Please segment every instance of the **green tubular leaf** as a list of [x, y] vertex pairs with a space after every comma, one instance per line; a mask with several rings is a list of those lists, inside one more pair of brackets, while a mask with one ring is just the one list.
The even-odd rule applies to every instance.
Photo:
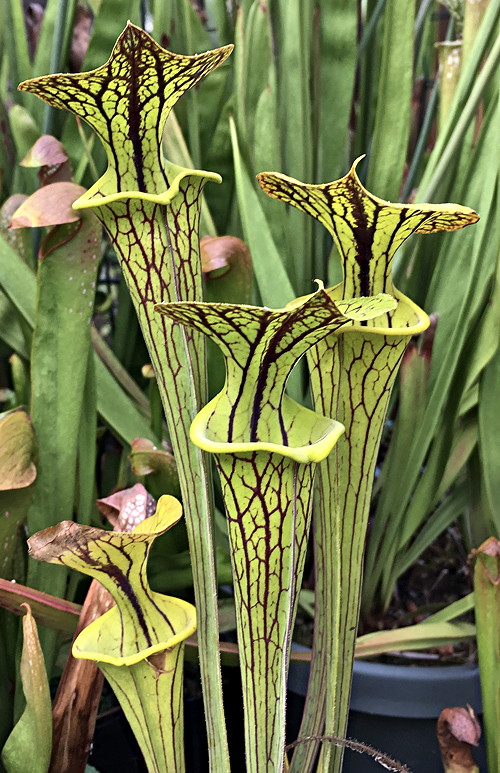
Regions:
[[474, 574], [474, 588], [475, 612], [483, 710], [483, 718], [486, 740], [488, 769], [495, 770], [500, 766], [500, 746], [498, 734], [498, 728], [500, 720], [500, 708], [498, 699], [500, 692], [500, 646], [498, 636], [500, 621], [500, 542], [493, 537], [485, 541], [473, 554], [475, 559]]
[[1, 757], [7, 773], [24, 773], [28, 770], [34, 773], [47, 773], [50, 761], [52, 734], [52, 718], [50, 692], [44, 661], [36, 626], [29, 605], [25, 604], [26, 613], [23, 618], [23, 632], [24, 636], [20, 667], [23, 690], [26, 700], [26, 708], [4, 746]]
[[[426, 329], [429, 323], [427, 315], [393, 286], [392, 265], [396, 249], [414, 232], [425, 233], [460, 228], [479, 219], [474, 210], [454, 205], [396, 205], [375, 197], [361, 185], [355, 171], [356, 161], [349, 173], [339, 180], [323, 185], [309, 185], [276, 173], [261, 173], [258, 180], [266, 193], [311, 215], [321, 222], [331, 234], [341, 257], [344, 281], [327, 292], [333, 300], [380, 292], [395, 295], [397, 308], [363, 325], [355, 323], [324, 339], [309, 354], [314, 407], [325, 415], [338, 418], [346, 427], [347, 442], [339, 445], [321, 468], [315, 523], [315, 542], [317, 569], [315, 636], [311, 678], [313, 687], [307, 700], [301, 736], [321, 734], [323, 714], [326, 710], [326, 734], [345, 736], [352, 665], [359, 609], [363, 555], [375, 464], [389, 397], [400, 362], [411, 336]], [[324, 747], [321, 753], [324, 770], [340, 771], [342, 751]], [[325, 698], [324, 684], [328, 685]]]
[[106, 227], [117, 252], [155, 370], [178, 467], [191, 554], [196, 598], [202, 611], [199, 622], [200, 654], [211, 765], [219, 773], [229, 769], [219, 665], [215, 571], [212, 546], [211, 519], [211, 483], [203, 453], [189, 443], [188, 427], [199, 409], [206, 387], [204, 348], [201, 334], [188, 336], [184, 330], [153, 313], [153, 304], [165, 300], [198, 300], [202, 298], [202, 288], [198, 238], [201, 191], [206, 180], [220, 181], [219, 175], [196, 170], [192, 172], [165, 161], [161, 151], [162, 135], [168, 114], [181, 95], [223, 62], [231, 52], [232, 45], [192, 57], [173, 54], [163, 49], [148, 35], [129, 23], [119, 38], [107, 63], [90, 73], [48, 76], [24, 83], [20, 88], [34, 92], [54, 106], [65, 108], [82, 117], [96, 132], [104, 145], [108, 159], [108, 170], [74, 206], [80, 209], [92, 208]]
[[196, 416], [191, 429], [192, 442], [216, 456], [227, 512], [234, 581], [245, 712], [245, 737], [248, 771], [282, 771], [284, 753], [286, 678], [291, 630], [299, 592], [309, 525], [313, 463], [324, 459], [342, 434], [343, 425], [307, 410], [283, 394], [291, 368], [309, 347], [350, 319], [367, 319], [395, 306], [389, 296], [333, 303], [321, 288], [314, 295], [291, 308], [274, 310], [249, 306], [191, 303], [161, 304], [156, 308], [174, 321], [201, 330], [217, 343], [226, 359], [226, 382], [223, 390]]

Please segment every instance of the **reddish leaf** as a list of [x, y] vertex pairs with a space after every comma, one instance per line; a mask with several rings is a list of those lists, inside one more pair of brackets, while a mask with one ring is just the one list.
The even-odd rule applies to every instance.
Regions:
[[27, 198], [14, 214], [10, 224], [12, 228], [50, 226], [79, 221], [80, 215], [73, 211], [72, 206], [73, 202], [82, 195], [84, 191], [82, 187], [70, 182], [56, 182], [39, 189], [33, 194]]

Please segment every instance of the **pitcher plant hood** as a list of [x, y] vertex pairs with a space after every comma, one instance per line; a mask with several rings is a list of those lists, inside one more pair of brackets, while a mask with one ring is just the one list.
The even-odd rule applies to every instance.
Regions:
[[408, 332], [405, 328], [412, 327], [413, 334], [423, 331], [428, 325], [428, 316], [394, 286], [392, 273], [394, 254], [412, 233], [432, 233], [457, 230], [478, 221], [479, 217], [475, 211], [467, 207], [455, 204], [402, 204], [388, 202], [370, 193], [360, 182], [356, 169], [363, 156], [355, 160], [348, 174], [333, 182], [316, 185], [304, 183], [282, 174], [273, 172], [263, 172], [258, 175], [259, 184], [269, 196], [291, 205], [316, 219], [329, 231], [339, 252], [343, 273], [343, 283], [327, 291], [336, 299], [388, 293], [397, 298], [398, 306], [384, 318], [380, 317], [368, 323], [369, 328], [385, 330], [390, 327], [391, 333]]
[[70, 111], [90, 125], [96, 133], [105, 148], [108, 164], [106, 172], [75, 204], [75, 208], [89, 207], [114, 200], [122, 196], [148, 198], [154, 201], [165, 203], [177, 192], [180, 180], [188, 174], [220, 182], [220, 175], [196, 170], [185, 170], [164, 160], [162, 149], [162, 137], [168, 115], [180, 97], [226, 59], [233, 49], [231, 45], [193, 56], [185, 56], [169, 52], [156, 43], [147, 33], [129, 22], [117, 41], [107, 63], [92, 71], [70, 74], [53, 74], [25, 81], [18, 88], [33, 93], [54, 107]]
[[250, 452], [258, 449], [281, 454], [303, 463], [320, 461], [327, 455], [339, 437], [337, 423], [299, 405], [284, 394], [287, 379], [296, 362], [308, 349], [334, 330], [352, 320], [363, 321], [387, 312], [395, 306], [395, 299], [383, 293], [376, 297], [333, 302], [320, 284], [320, 288], [313, 294], [291, 308], [273, 310], [259, 307], [232, 304], [186, 303], [157, 304], [156, 308], [172, 320], [204, 332], [220, 347], [226, 362], [226, 380], [224, 388], [196, 417], [191, 428], [192, 441], [210, 453], [237, 452]]

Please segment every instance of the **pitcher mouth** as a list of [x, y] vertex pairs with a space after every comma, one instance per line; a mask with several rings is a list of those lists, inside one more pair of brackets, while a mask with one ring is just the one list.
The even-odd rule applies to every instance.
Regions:
[[344, 425], [337, 421], [323, 416], [296, 403], [290, 398], [286, 398], [289, 403], [295, 405], [300, 412], [301, 420], [315, 427], [319, 438], [308, 443], [287, 445], [269, 441], [265, 439], [254, 441], [233, 441], [229, 442], [211, 438], [207, 430], [209, 422], [215, 411], [220, 396], [216, 396], [199, 412], [191, 424], [190, 433], [190, 438], [193, 443], [206, 452], [214, 454], [249, 454], [259, 452], [274, 453], [302, 464], [317, 463], [323, 461], [331, 451], [345, 430]]
[[99, 618], [88, 625], [79, 635], [73, 644], [72, 653], [75, 658], [92, 660], [117, 666], [130, 666], [140, 662], [153, 655], [174, 647], [184, 641], [196, 631], [196, 615], [195, 608], [190, 604], [180, 599], [159, 594], [154, 594], [157, 600], [169, 611], [178, 610], [185, 614], [185, 622], [172, 634], [146, 648], [134, 649], [131, 645], [125, 654], [120, 655], [100, 649], [98, 644], [101, 638], [102, 627], [108, 625], [119, 629], [121, 624], [119, 609], [115, 606]]
[[219, 174], [197, 169], [191, 170], [173, 165], [169, 167], [178, 170], [168, 188], [162, 192], [155, 194], [137, 190], [125, 190], [103, 195], [99, 193], [103, 177], [73, 203], [73, 209], [77, 210], [100, 207], [117, 201], [135, 199], [147, 201], [155, 204], [168, 205], [180, 192], [180, 183], [187, 177], [196, 177], [221, 184], [222, 178]]
[[[344, 335], [354, 332], [370, 333], [387, 336], [413, 336], [425, 331], [429, 326], [430, 320], [426, 312], [400, 291], [394, 287], [390, 290], [390, 294], [398, 303], [395, 310], [364, 321], [363, 324], [353, 321], [343, 326], [339, 331], [339, 335]], [[324, 290], [334, 303], [344, 300], [341, 295], [337, 299], [335, 291], [342, 288], [342, 284]], [[376, 322], [382, 317], [386, 317], [394, 316], [399, 321], [394, 325], [382, 325]], [[310, 296], [306, 295], [295, 299], [288, 304], [285, 308], [291, 308], [306, 300]], [[398, 311], [403, 311], [408, 317], [409, 324], [402, 324]]]

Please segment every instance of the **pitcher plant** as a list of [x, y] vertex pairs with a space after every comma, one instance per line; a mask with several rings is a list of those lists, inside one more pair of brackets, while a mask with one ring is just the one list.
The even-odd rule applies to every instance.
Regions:
[[[330, 232], [342, 263], [343, 281], [326, 292], [334, 302], [359, 295], [390, 294], [398, 301], [394, 308], [376, 318], [347, 325], [325, 337], [309, 352], [309, 366], [314, 405], [317, 410], [342, 422], [346, 428], [346, 438], [320, 467], [314, 524], [316, 595], [313, 659], [307, 701], [300, 735], [306, 737], [320, 734], [326, 716], [325, 735], [345, 737], [363, 569], [364, 549], [376, 462], [390, 394], [402, 357], [411, 337], [425, 330], [429, 324], [428, 315], [394, 287], [392, 276], [394, 253], [412, 233], [429, 233], [458, 229], [477, 221], [478, 215], [471, 209], [456, 205], [420, 205], [392, 204], [376, 197], [362, 186], [356, 173], [357, 159], [346, 176], [334, 182], [320, 185], [306, 184], [277, 173], [261, 173], [258, 177], [260, 185], [267, 194], [314, 217]], [[299, 773], [308, 768], [317, 753], [317, 744], [298, 745], [290, 770]], [[341, 771], [343, 747], [324, 744], [320, 771]]]
[[143, 753], [149, 773], [182, 773], [184, 768], [183, 699], [183, 643], [196, 629], [195, 608], [187, 602], [154, 592], [150, 589], [146, 574], [147, 559], [154, 540], [178, 522], [182, 514], [181, 503], [170, 495], [159, 499], [155, 514], [139, 523], [131, 532], [106, 531], [70, 522], [62, 522], [31, 537], [28, 542], [30, 555], [36, 559], [73, 568], [97, 579], [112, 596], [117, 604], [84, 629], [75, 640], [72, 649], [74, 657], [96, 661], [119, 701]]
[[106, 149], [108, 168], [102, 177], [73, 205], [76, 210], [92, 210], [106, 228], [123, 270], [155, 371], [178, 468], [191, 555], [196, 602], [199, 610], [200, 665], [203, 679], [210, 754], [214, 772], [221, 773], [229, 769], [219, 667], [216, 580], [212, 542], [212, 487], [203, 453], [189, 441], [189, 425], [205, 399], [206, 379], [203, 336], [171, 324], [168, 318], [153, 313], [154, 304], [166, 300], [202, 300], [202, 279], [198, 232], [202, 190], [207, 181], [221, 182], [218, 174], [179, 167], [164, 158], [161, 140], [168, 115], [179, 98], [212, 70], [222, 64], [232, 51], [231, 45], [195, 56], [183, 56], [167, 52], [143, 31], [128, 22], [105, 65], [88, 73], [50, 75], [24, 82], [19, 88], [33, 93], [54, 107], [66, 109], [87, 122], [95, 131]]
[[338, 422], [301, 406], [285, 394], [286, 381], [295, 363], [308, 348], [350, 320], [364, 321], [392, 309], [396, 303], [388, 296], [333, 302], [321, 287], [316, 293], [291, 309], [272, 310], [242, 305], [180, 303], [159, 305], [157, 309], [175, 321], [202, 331], [218, 344], [226, 361], [226, 381], [223, 389], [196, 417], [191, 428], [191, 441], [215, 457], [225, 502], [231, 551], [245, 717], [245, 748], [248, 773], [281, 773], [284, 765], [286, 685], [292, 629], [303, 570], [309, 531], [311, 495], [315, 466], [330, 453], [345, 428]]

